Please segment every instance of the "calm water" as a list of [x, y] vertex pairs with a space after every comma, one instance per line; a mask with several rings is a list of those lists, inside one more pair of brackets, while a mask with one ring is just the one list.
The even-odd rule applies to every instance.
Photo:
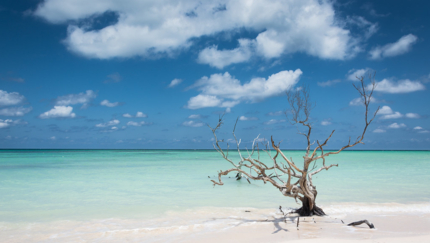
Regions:
[[[273, 208], [279, 205], [296, 206], [294, 200], [283, 196], [272, 185], [259, 183], [249, 184], [245, 181], [235, 181], [234, 174], [224, 179], [225, 185], [213, 187], [208, 176], [213, 179], [217, 171], [228, 169], [230, 165], [221, 158], [216, 151], [144, 150], [1, 150], [0, 155], [0, 222], [27, 222], [65, 220], [88, 220], [114, 218], [137, 219], [147, 219], [159, 217], [169, 211], [177, 212], [204, 207], [240, 207]], [[314, 180], [318, 190], [318, 204], [325, 204], [355, 202], [388, 203], [430, 203], [430, 151], [345, 151], [338, 155], [329, 156], [327, 163], [339, 163], [339, 167], [334, 167], [327, 171], [321, 172]], [[303, 152], [298, 151], [284, 152], [292, 157], [298, 165]], [[238, 154], [231, 154], [232, 159]]]

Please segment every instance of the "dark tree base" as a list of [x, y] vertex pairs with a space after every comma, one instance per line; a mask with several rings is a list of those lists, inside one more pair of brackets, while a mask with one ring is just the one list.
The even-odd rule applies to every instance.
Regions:
[[313, 215], [320, 216], [324, 216], [326, 215], [322, 209], [316, 206], [314, 206], [314, 207], [311, 211], [308, 206], [307, 208], [303, 207], [302, 207], [292, 212], [297, 213], [301, 216], [315, 216]]
[[314, 215], [318, 216], [322, 216], [326, 215], [322, 209], [315, 205], [314, 206], [312, 210], [309, 207], [309, 202], [307, 198], [304, 198], [304, 200], [302, 204], [302, 207], [292, 212], [297, 213], [301, 216], [314, 216]]

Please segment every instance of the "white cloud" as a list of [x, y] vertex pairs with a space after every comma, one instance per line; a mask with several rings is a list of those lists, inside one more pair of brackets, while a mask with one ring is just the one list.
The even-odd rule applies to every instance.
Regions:
[[426, 130], [422, 130], [422, 131], [417, 132], [419, 133], [430, 133], [430, 131]]
[[393, 113], [392, 109], [388, 106], [383, 106], [383, 107], [379, 109], [378, 114], [379, 115], [388, 115]]
[[321, 123], [321, 125], [325, 126], [330, 125], [332, 124], [330, 120], [323, 120]]
[[56, 100], [55, 105], [60, 106], [65, 106], [77, 104], [83, 104], [82, 108], [86, 108], [89, 102], [90, 103], [95, 97], [96, 99], [97, 94], [93, 91], [91, 90], [87, 90], [84, 94], [83, 92], [76, 94], [71, 94], [63, 96], [58, 97]]
[[362, 99], [364, 98], [359, 97], [357, 98], [356, 98], [350, 101], [349, 104], [350, 106], [354, 106], [363, 105], [364, 100]]
[[278, 111], [274, 112], [270, 112], [266, 114], [269, 116], [277, 116], [282, 115], [285, 113], [282, 111]]
[[[359, 97], [354, 99], [349, 102], [349, 105], [352, 106], [364, 105], [364, 99], [361, 97]], [[370, 103], [377, 103], [382, 101], [377, 100], [377, 99], [373, 97], [370, 99]]]
[[412, 129], [416, 130], [422, 130], [423, 128], [419, 126], [417, 126]]
[[403, 123], [399, 124], [398, 123], [394, 123], [390, 125], [389, 124], [388, 128], [393, 129], [397, 129], [406, 127], [407, 126]]
[[0, 109], [0, 115], [3, 116], [22, 116], [31, 111], [32, 109], [32, 107], [10, 107], [12, 108], [8, 108]]
[[198, 94], [197, 96], [190, 98], [190, 100], [188, 102], [187, 108], [190, 109], [196, 109], [208, 107], [213, 107], [220, 106], [222, 102], [222, 101], [215, 96]]
[[25, 97], [16, 92], [12, 92], [8, 93], [7, 91], [0, 90], [0, 106], [4, 106], [15, 105], [22, 103], [25, 99]]
[[406, 116], [408, 118], [416, 119], [420, 118], [420, 115], [416, 113], [406, 113], [405, 117]]
[[404, 117], [402, 116], [404, 115], [399, 112], [393, 112], [395, 113], [384, 115], [380, 118], [383, 119], [396, 119]]
[[176, 86], [182, 82], [182, 79], [175, 79], [177, 78], [173, 79], [169, 85], [168, 84], [168, 88], [171, 88]]
[[[423, 90], [425, 90], [425, 86], [421, 83], [418, 81], [412, 81], [408, 79], [397, 81], [399, 82], [394, 82], [387, 79], [383, 79], [382, 81], [376, 83], [376, 86], [374, 90], [377, 91], [387, 93], [408, 93]], [[372, 86], [368, 86], [369, 89]]]
[[139, 111], [137, 112], [135, 117], [145, 118], [148, 116], [142, 112]]
[[400, 55], [406, 53], [410, 51], [412, 45], [416, 42], [418, 38], [415, 35], [409, 34], [408, 35], [402, 36], [397, 42], [388, 44], [381, 47], [377, 47], [372, 49], [369, 53], [371, 59], [381, 59], [386, 57], [390, 57]]
[[111, 127], [112, 130], [118, 130], [118, 127], [112, 126], [114, 127]]
[[123, 114], [122, 116], [126, 118], [134, 118], [132, 117], [141, 118], [145, 118], [148, 116], [142, 112], [138, 111], [135, 116], [132, 115], [128, 113]]
[[372, 69], [368, 68], [364, 68], [366, 69], [357, 69], [359, 70], [353, 69], [349, 70], [347, 76], [347, 80], [354, 81], [358, 81], [360, 80], [356, 78], [366, 77], [367, 75], [368, 74], [372, 72]]
[[126, 124], [129, 126], [139, 126], [148, 125], [150, 124], [143, 121], [139, 122], [130, 121]]
[[107, 100], [103, 100], [100, 104], [100, 105], [108, 107], [115, 107], [119, 105], [119, 102], [114, 102], [112, 103]]
[[[20, 124], [27, 124], [27, 122], [19, 120], [19, 119], [14, 121], [10, 119], [4, 119], [6, 120], [0, 119], [0, 129], [3, 128]], [[8, 137], [10, 137], [9, 135]]]
[[0, 119], [0, 129], [3, 128], [9, 127], [12, 123], [13, 121], [10, 119], [5, 119], [7, 120]]
[[217, 46], [208, 47], [203, 50], [199, 53], [198, 60], [199, 63], [208, 64], [211, 66], [221, 69], [229, 65], [236, 63], [246, 62], [250, 59], [252, 55], [252, 51], [251, 47], [252, 43], [249, 39], [239, 39], [239, 47], [232, 50], [218, 50]]
[[248, 102], [255, 102], [263, 100], [268, 97], [280, 95], [291, 88], [297, 83], [302, 72], [300, 69], [293, 71], [282, 71], [272, 75], [267, 78], [252, 78], [249, 82], [242, 85], [241, 82], [233, 77], [227, 72], [223, 74], [214, 74], [209, 77], [205, 76], [196, 82], [191, 88], [195, 88], [201, 92], [199, 95], [191, 98], [188, 102], [187, 108], [192, 109], [197, 109], [207, 107], [226, 107], [230, 108], [238, 104], [243, 101]]
[[258, 118], [256, 117], [250, 117], [240, 116], [239, 120], [244, 121], [251, 121], [258, 120]]
[[115, 119], [110, 121], [106, 123], [103, 123], [97, 124], [94, 126], [99, 127], [104, 127], [115, 126], [119, 124], [120, 122], [119, 120]]
[[317, 82], [318, 86], [325, 87], [331, 86], [337, 83], [341, 82], [341, 80], [339, 79], [335, 79], [337, 80], [331, 80], [324, 82]]
[[53, 136], [49, 138], [52, 140], [56, 140], [56, 138], [57, 137]]
[[[194, 39], [206, 36], [212, 36], [218, 33], [236, 33], [239, 28], [259, 33], [257, 37], [251, 41], [255, 44], [254, 54], [267, 58], [278, 57], [282, 54], [299, 52], [325, 59], [345, 59], [354, 55], [360, 50], [358, 37], [352, 36], [363, 35], [368, 36], [370, 32], [375, 33], [375, 27], [362, 21], [354, 22], [344, 20], [337, 16], [332, 1], [304, 0], [274, 0], [270, 1], [258, 0], [251, 1], [245, 0], [230, 1], [218, 0], [209, 1], [191, 0], [156, 0], [150, 1], [130, 0], [126, 1], [96, 0], [89, 1], [79, 0], [45, 0], [34, 10], [34, 15], [41, 17], [50, 22], [58, 24], [69, 23], [67, 37], [64, 42], [69, 50], [87, 57], [103, 59], [138, 56], [149, 57], [170, 56], [193, 45]], [[209, 55], [214, 57], [214, 61], [207, 61], [221, 66], [232, 62], [247, 61], [247, 55], [241, 54], [239, 50], [234, 49], [230, 51], [221, 50], [219, 55]], [[86, 21], [85, 25], [77, 26], [76, 22], [101, 16], [107, 12], [113, 12], [118, 14], [118, 21], [99, 30], [92, 28], [92, 21]], [[351, 25], [357, 26], [353, 33], [346, 28]], [[227, 60], [224, 56], [231, 56], [232, 60]], [[364, 28], [366, 33], [361, 33]]]
[[204, 123], [192, 121], [186, 121], [182, 123], [183, 126], [196, 127], [200, 127], [204, 125]]
[[266, 125], [270, 125], [280, 123], [285, 122], [285, 120], [280, 120], [272, 119], [263, 123]]
[[197, 114], [193, 114], [189, 116], [188, 119], [200, 119], [201, 117], [202, 116]]
[[56, 118], [73, 118], [77, 115], [74, 113], [72, 113], [73, 109], [73, 107], [69, 106], [54, 106], [54, 108], [50, 110], [39, 115], [39, 118], [43, 119]]
[[379, 129], [376, 129], [372, 132], [377, 133], [383, 133], [387, 131], [382, 129], [381, 129], [377, 128]]
[[396, 119], [404, 117], [404, 115], [399, 112], [393, 112], [393, 110], [388, 106], [382, 106], [384, 107], [380, 108], [377, 114], [377, 115], [381, 115], [380, 119]]

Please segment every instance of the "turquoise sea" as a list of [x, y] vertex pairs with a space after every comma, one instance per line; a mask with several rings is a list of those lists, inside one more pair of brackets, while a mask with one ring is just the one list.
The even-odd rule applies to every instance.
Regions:
[[[52, 224], [56, 222], [103, 222], [108, 219], [125, 220], [129, 222], [147, 222], [173, 215], [179, 215], [184, 212], [188, 215], [210, 208], [212, 212], [223, 208], [239, 208], [274, 209], [281, 205], [285, 207], [299, 207], [293, 199], [285, 197], [272, 185], [259, 182], [236, 181], [233, 175], [224, 178], [224, 186], [215, 186], [209, 181], [215, 178], [217, 171], [230, 168], [228, 163], [215, 151], [211, 150], [0, 150], [0, 229], [9, 234], [18, 234], [18, 228], [34, 224]], [[430, 209], [430, 151], [345, 151], [337, 155], [333, 155], [327, 158], [327, 164], [338, 163], [340, 167], [334, 167], [327, 171], [323, 171], [313, 179], [318, 191], [317, 203], [323, 206], [346, 205], [380, 205], [380, 209], [391, 203], [406, 205], [411, 204], [423, 205], [426, 210]], [[298, 164], [303, 155], [303, 151], [283, 151]], [[231, 152], [229, 157], [237, 159], [237, 153]], [[58, 229], [57, 235], [65, 229]]]

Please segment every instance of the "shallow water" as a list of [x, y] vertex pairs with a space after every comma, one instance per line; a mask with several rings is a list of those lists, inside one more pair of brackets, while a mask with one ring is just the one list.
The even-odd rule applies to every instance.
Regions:
[[[249, 207], [262, 209], [275, 208], [281, 205], [288, 207], [297, 207], [293, 199], [284, 197], [270, 184], [255, 183], [249, 184], [245, 181], [235, 181], [234, 174], [224, 179], [225, 185], [213, 187], [211, 181], [220, 169], [224, 170], [229, 168], [228, 162], [224, 161], [216, 151], [166, 150], [1, 150], [0, 155], [0, 222], [15, 224], [38, 222], [47, 223], [62, 220], [89, 222], [95, 220], [115, 219], [128, 220], [154, 220], [172, 213], [194, 212], [207, 207], [230, 207]], [[426, 203], [430, 203], [430, 175], [430, 151], [345, 151], [338, 155], [329, 156], [327, 164], [338, 163], [340, 167], [334, 167], [327, 171], [323, 171], [313, 179], [318, 191], [318, 204], [329, 205], [343, 203], [400, 203], [404, 204], [419, 203], [427, 207]], [[299, 164], [303, 151], [284, 151]], [[238, 154], [231, 153], [231, 159]]]

